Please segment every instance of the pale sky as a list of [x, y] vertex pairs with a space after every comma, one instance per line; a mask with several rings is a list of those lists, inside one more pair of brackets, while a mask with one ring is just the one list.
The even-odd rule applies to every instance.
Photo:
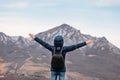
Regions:
[[13, 36], [21, 36], [28, 37], [28, 33], [33, 33], [35, 34], [52, 28], [56, 26], [58, 26], [64, 23], [68, 24], [79, 30], [84, 34], [89, 34], [93, 36], [100, 37], [105, 36], [108, 40], [109, 41], [115, 45], [120, 48], [120, 0], [0, 0], [0, 32], [3, 32], [8, 35]]

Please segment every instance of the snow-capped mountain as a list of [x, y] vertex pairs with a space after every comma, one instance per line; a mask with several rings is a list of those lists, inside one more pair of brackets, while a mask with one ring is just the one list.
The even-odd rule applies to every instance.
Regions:
[[[62, 35], [64, 38], [65, 44], [63, 45], [71, 45], [76, 44], [81, 42], [86, 41], [90, 39], [94, 41], [94, 43], [92, 45], [88, 46], [86, 47], [88, 48], [82, 48], [85, 50], [89, 48], [90, 49], [97, 49], [95, 50], [105, 53], [102, 51], [107, 51], [108, 53], [115, 54], [113, 53], [118, 54], [120, 54], [120, 49], [115, 46], [111, 43], [104, 37], [99, 38], [91, 36], [91, 35], [82, 34], [80, 31], [81, 30], [78, 30], [66, 24], [63, 24], [59, 26], [50, 30], [40, 33], [37, 34], [37, 36], [49, 43], [52, 44], [53, 44], [54, 39], [56, 35]], [[96, 51], [95, 53], [97, 53]]]
[[88, 35], [87, 36], [80, 33], [80, 30], [78, 30], [66, 24], [63, 24], [59, 26], [50, 30], [37, 34], [37, 36], [42, 38], [42, 39], [51, 43], [52, 45], [53, 43], [54, 40], [53, 40], [55, 36], [60, 35], [62, 35], [63, 36], [65, 41], [65, 45], [69, 45], [78, 43], [82, 41], [85, 41], [89, 38], [94, 38], [92, 36]]
[[[36, 36], [40, 38], [46, 42], [53, 45], [53, 42], [56, 35], [62, 35], [64, 38], [64, 46], [67, 46], [83, 42], [83, 41], [87, 41], [88, 39], [92, 39], [94, 42], [91, 44], [84, 47], [78, 49], [74, 51], [69, 53], [69, 55], [67, 55], [67, 62], [66, 60], [68, 70], [74, 73], [74, 72], [78, 75], [80, 75], [75, 79], [69, 72], [68, 76], [68, 80], [79, 80], [79, 78], [83, 79], [84, 80], [119, 80], [120, 72], [119, 70], [120, 66], [120, 49], [118, 48], [107, 40], [105, 37], [94, 37], [90, 35], [86, 34], [83, 34], [78, 30], [67, 24], [63, 24], [47, 31], [36, 34]], [[2, 32], [0, 32], [0, 60], [4, 61], [2, 62], [7, 62], [11, 63], [8, 70], [10, 70], [7, 72], [16, 71], [19, 73], [22, 73], [26, 71], [26, 73], [30, 73], [23, 68], [27, 67], [32, 66], [33, 69], [34, 65], [36, 67], [41, 67], [41, 65], [48, 69], [49, 68], [50, 60], [51, 57], [48, 50], [44, 48], [36, 42], [33, 40], [29, 38], [25, 38], [21, 36], [9, 36]], [[43, 70], [37, 70], [40, 71], [45, 72], [44, 69], [42, 68]], [[81, 76], [82, 73], [85, 76]], [[90, 77], [86, 79], [85, 77]], [[47, 67], [45, 66], [43, 65], [47, 65]], [[48, 74], [47, 72], [44, 74]], [[38, 74], [41, 75], [43, 74]]]
[[6, 61], [10, 61], [14, 60], [14, 59], [19, 57], [19, 58], [23, 56], [26, 58], [30, 56], [27, 54], [26, 53], [30, 52], [26, 50], [29, 49], [27, 48], [34, 44], [34, 42], [29, 39], [25, 38], [21, 36], [9, 36], [2, 32], [0, 34], [0, 57]]

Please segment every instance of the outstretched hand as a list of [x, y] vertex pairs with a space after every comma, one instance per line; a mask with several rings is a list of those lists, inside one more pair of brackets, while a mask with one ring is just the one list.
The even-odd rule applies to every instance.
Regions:
[[86, 44], [90, 44], [93, 43], [93, 40], [90, 40], [86, 41]]
[[35, 38], [35, 35], [30, 33], [29, 32], [29, 36], [33, 39]]

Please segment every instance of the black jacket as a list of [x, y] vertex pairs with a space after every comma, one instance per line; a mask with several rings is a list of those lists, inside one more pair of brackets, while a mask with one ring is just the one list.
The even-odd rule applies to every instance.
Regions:
[[[65, 59], [66, 53], [67, 52], [69, 52], [81, 47], [86, 45], [86, 42], [82, 42], [84, 43], [79, 43], [75, 45], [67, 46], [63, 46], [62, 54], [64, 59]], [[50, 51], [51, 51], [52, 55], [53, 55], [54, 50], [54, 46], [49, 44], [37, 37], [35, 37], [34, 40], [41, 44], [41, 45]], [[59, 72], [66, 72], [66, 66], [64, 66], [64, 68]], [[52, 67], [51, 70], [51, 71], [55, 71]]]

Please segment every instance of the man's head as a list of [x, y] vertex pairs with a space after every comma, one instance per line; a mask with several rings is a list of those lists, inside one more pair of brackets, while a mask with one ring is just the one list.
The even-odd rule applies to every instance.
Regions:
[[63, 48], [64, 41], [62, 36], [59, 35], [55, 37], [54, 42], [54, 46], [57, 48], [55, 49], [59, 51], [61, 48], [62, 46]]

